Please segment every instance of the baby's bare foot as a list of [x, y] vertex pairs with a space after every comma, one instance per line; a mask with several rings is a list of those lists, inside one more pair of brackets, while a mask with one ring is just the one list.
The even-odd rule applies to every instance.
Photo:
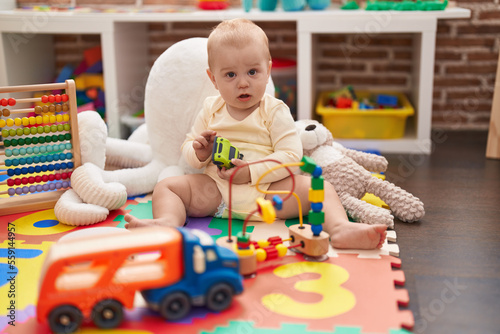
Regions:
[[369, 225], [357, 223], [347, 223], [343, 224], [337, 225], [332, 232], [331, 237], [331, 243], [334, 248], [367, 249], [377, 249], [381, 248], [386, 238], [386, 231], [387, 227], [384, 225]]
[[150, 226], [167, 226], [176, 227], [176, 225], [162, 219], [140, 219], [136, 217], [129, 214], [124, 215], [124, 219], [127, 223], [125, 224], [125, 228], [129, 229]]

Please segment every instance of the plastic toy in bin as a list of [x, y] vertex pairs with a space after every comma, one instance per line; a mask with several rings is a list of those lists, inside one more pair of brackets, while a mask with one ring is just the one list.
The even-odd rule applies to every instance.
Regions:
[[[322, 122], [330, 131], [334, 137], [338, 138], [361, 139], [393, 139], [403, 137], [407, 118], [414, 114], [414, 110], [410, 103], [405, 95], [399, 92], [373, 91], [355, 91], [351, 88], [347, 87], [341, 90], [333, 92], [325, 92], [321, 93], [316, 106], [316, 113], [322, 117]], [[352, 99], [352, 104], [348, 108], [345, 99]]]
[[229, 5], [229, 1], [225, 0], [199, 0], [198, 2], [198, 6], [200, 9], [207, 10], [221, 10], [226, 9]]

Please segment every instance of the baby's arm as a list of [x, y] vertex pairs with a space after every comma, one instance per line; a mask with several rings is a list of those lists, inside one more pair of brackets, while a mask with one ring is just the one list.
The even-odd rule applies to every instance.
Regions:
[[199, 112], [190, 131], [186, 136], [185, 140], [181, 147], [183, 157], [191, 167], [199, 169], [206, 167], [210, 161], [210, 157], [212, 149], [212, 146], [215, 135], [215, 131], [207, 130], [208, 125], [207, 122], [207, 114], [204, 108]]

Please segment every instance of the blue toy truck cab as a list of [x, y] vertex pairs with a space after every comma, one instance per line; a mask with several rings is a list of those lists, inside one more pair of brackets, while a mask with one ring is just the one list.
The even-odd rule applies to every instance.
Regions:
[[157, 311], [167, 320], [177, 320], [187, 315], [192, 306], [204, 306], [213, 311], [221, 311], [229, 307], [234, 296], [243, 292], [242, 278], [239, 272], [239, 263], [236, 254], [230, 250], [216, 245], [211, 237], [205, 232], [198, 230], [179, 229], [183, 237], [183, 255], [184, 275], [181, 280], [169, 286], [141, 291], [143, 296], [150, 308]]

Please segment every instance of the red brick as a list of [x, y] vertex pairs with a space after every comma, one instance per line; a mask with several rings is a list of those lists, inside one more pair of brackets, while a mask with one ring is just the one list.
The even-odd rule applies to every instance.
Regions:
[[500, 19], [500, 10], [487, 10], [489, 11], [484, 11], [480, 13], [479, 12], [478, 18], [481, 19], [496, 19], [496, 20]]
[[370, 45], [379, 46], [408, 46], [408, 47], [412, 46], [413, 40], [412, 38], [405, 35], [388, 37], [376, 35], [378, 36], [375, 36], [371, 37], [370, 41]]
[[487, 83], [490, 87], [494, 87], [495, 85], [495, 77], [491, 76], [493, 77], [487, 78], [486, 83], [487, 81]]
[[317, 83], [320, 84], [332, 84], [334, 81], [335, 83], [335, 76], [331, 75], [323, 75], [319, 74], [317, 77]]
[[219, 22], [217, 22], [173, 22], [172, 25], [172, 31], [177, 32], [175, 31], [182, 30], [204, 30], [208, 32], [210, 32], [214, 26], [215, 27], [218, 23]]
[[348, 49], [342, 50], [338, 49], [332, 50], [323, 50], [323, 57], [340, 58], [371, 59], [385, 59], [388, 57], [388, 53], [385, 51], [379, 51], [354, 48], [356, 49]]
[[96, 44], [100, 44], [101, 39], [100, 36], [101, 35], [93, 34], [83, 34], [85, 35], [81, 35], [81, 40], [84, 42], [90, 42]]
[[500, 31], [500, 26], [498, 23], [497, 25], [491, 24], [480, 24], [482, 25], [468, 24], [470, 25], [459, 26], [457, 27], [457, 31], [458, 35], [469, 34], [498, 34]]
[[296, 32], [296, 23], [291, 21], [269, 21], [267, 22], [255, 22], [257, 25], [261, 27], [264, 31], [271, 30], [284, 30], [294, 32]]
[[406, 73], [411, 72], [412, 69], [412, 65], [408, 64], [374, 64], [372, 68], [373, 68], [373, 71], [378, 72], [402, 72]]
[[436, 61], [443, 60], [461, 60], [462, 58], [463, 52], [459, 51], [454, 52], [452, 51], [441, 51], [437, 50], [436, 53], [435, 57]]
[[437, 31], [437, 35], [442, 35], [442, 34], [446, 35], [449, 34], [451, 29], [449, 24], [445, 21], [438, 21]]
[[291, 47], [289, 48], [271, 48], [270, 50], [272, 58], [289, 58], [294, 59], [296, 56], [297, 52], [295, 47]]
[[162, 34], [160, 35], [150, 35], [149, 39], [151, 43], [174, 43], [178, 41], [192, 37], [194, 37], [190, 34]]
[[468, 118], [463, 112], [459, 112], [451, 110], [453, 111], [437, 112], [433, 111], [432, 116], [432, 127], [436, 127], [437, 124], [450, 128], [457, 127], [457, 128], [462, 126], [468, 122]]
[[295, 35], [285, 35], [283, 36], [282, 37], [282, 41], [285, 43], [295, 43], [296, 45], [297, 41], [297, 36]]
[[408, 83], [406, 78], [397, 77], [379, 76], [362, 75], [360, 76], [343, 76], [341, 79], [342, 85], [371, 85], [378, 86], [387, 85], [396, 86], [394, 85], [400, 86], [404, 86]]
[[327, 34], [320, 34], [318, 38], [318, 42], [322, 44], [329, 44], [327, 45], [336, 44], [340, 44], [347, 43], [347, 35], [337, 34], [333, 35]]
[[158, 23], [154, 22], [156, 23], [150, 23], [148, 24], [148, 28], [149, 32], [155, 32], [162, 31], [166, 31], [166, 24], [164, 23]]
[[436, 46], [439, 47], [449, 46], [456, 47], [467, 47], [478, 46], [493, 47], [495, 42], [495, 38], [479, 37], [469, 37], [465, 38], [465, 37], [452, 38], [446, 37], [447, 38], [438, 37], [436, 41]]
[[472, 6], [476, 5], [474, 4], [492, 3], [492, 0], [457, 0], [455, 1], [458, 7], [461, 7], [466, 8]]
[[497, 66], [496, 64], [491, 64], [487, 65], [449, 65], [445, 67], [445, 71], [446, 73], [455, 74], [488, 74], [495, 73]]
[[476, 52], [472, 53], [467, 53], [467, 59], [470, 61], [498, 61], [499, 57], [498, 53], [496, 52]]
[[78, 40], [78, 35], [57, 34], [55, 35], [54, 36], [54, 41], [56, 44], [59, 43], [76, 43]]
[[394, 54], [394, 59], [399, 60], [409, 60], [413, 58], [413, 52], [411, 51], [395, 51]]
[[452, 77], [447, 76], [443, 77], [436, 76], [434, 79], [434, 86], [440, 87], [441, 86], [457, 87], [466, 86], [479, 86], [481, 83], [479, 79], [474, 78]]
[[329, 64], [321, 63], [317, 66], [318, 71], [330, 70], [334, 70], [339, 72], [348, 71], [356, 71], [361, 72], [366, 70], [366, 66], [363, 64], [357, 64], [351, 63], [347, 64]]
[[494, 94], [490, 91], [485, 92], [485, 91], [478, 92], [471, 89], [471, 90], [466, 91], [454, 92], [447, 92], [446, 94], [447, 98], [451, 100], [464, 98], [463, 99], [477, 98], [481, 99], [488, 100], [492, 99], [493, 95]]
[[475, 117], [472, 117], [471, 122], [473, 124], [477, 126], [481, 126], [485, 129], [489, 129], [490, 119], [492, 117], [484, 115], [483, 115], [479, 115]]
[[491, 111], [491, 102], [487, 101], [486, 103], [481, 100], [475, 99], [459, 99], [461, 100], [448, 101], [444, 104], [436, 103], [438, 104], [433, 104], [433, 111], [437, 112], [444, 111], [453, 111], [462, 112], [465, 114], [473, 114], [479, 112], [487, 112]]

